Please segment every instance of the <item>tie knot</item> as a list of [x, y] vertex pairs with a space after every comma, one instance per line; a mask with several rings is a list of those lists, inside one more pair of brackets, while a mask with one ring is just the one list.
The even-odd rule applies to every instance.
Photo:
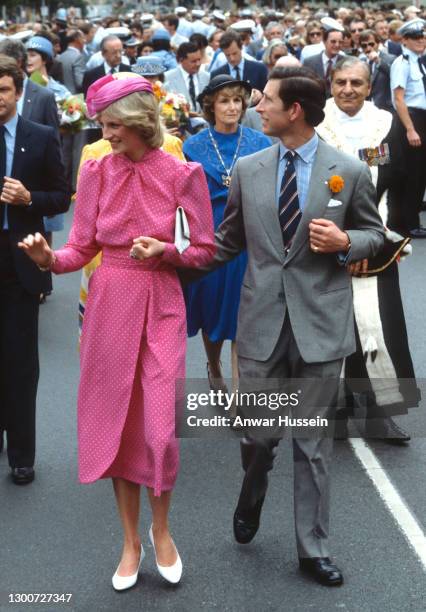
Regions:
[[285, 153], [285, 158], [289, 163], [294, 162], [297, 156], [297, 154], [295, 151], [289, 150]]

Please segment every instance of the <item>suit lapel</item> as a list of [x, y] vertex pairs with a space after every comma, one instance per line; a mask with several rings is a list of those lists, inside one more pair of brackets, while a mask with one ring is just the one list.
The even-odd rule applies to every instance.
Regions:
[[279, 156], [279, 145], [277, 144], [265, 150], [263, 157], [258, 161], [258, 165], [254, 172], [252, 177], [253, 191], [255, 195], [254, 201], [258, 209], [259, 217], [264, 228], [280, 258], [284, 259], [284, 251], [283, 240], [281, 230], [279, 223], [278, 208], [276, 201], [276, 187]]
[[330, 172], [336, 165], [332, 155], [332, 150], [319, 139], [318, 149], [312, 169], [308, 192], [302, 217], [286, 259], [287, 264], [296, 254], [309, 238], [309, 224], [313, 218], [320, 218], [323, 216], [331, 196], [332, 195], [327, 184], [330, 177]]
[[25, 120], [19, 117], [16, 132], [15, 145], [12, 169], [12, 177], [19, 180], [23, 173], [23, 169], [27, 161], [28, 154], [27, 152], [30, 146], [29, 140], [30, 134], [28, 134], [25, 124]]
[[27, 82], [22, 109], [22, 118], [28, 119], [31, 113], [31, 110], [34, 106], [38, 93], [37, 87], [34, 87], [32, 82], [29, 79]]

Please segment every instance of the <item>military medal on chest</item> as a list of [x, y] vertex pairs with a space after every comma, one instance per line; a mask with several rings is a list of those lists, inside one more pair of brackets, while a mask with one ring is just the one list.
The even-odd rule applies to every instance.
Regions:
[[240, 147], [243, 129], [239, 125], [239, 136], [236, 149], [232, 160], [231, 167], [227, 168], [221, 154], [217, 143], [214, 138], [209, 127], [209, 135], [217, 156], [226, 174], [221, 174], [222, 183], [225, 187], [229, 188], [231, 185], [231, 176], [236, 160], [237, 160]]

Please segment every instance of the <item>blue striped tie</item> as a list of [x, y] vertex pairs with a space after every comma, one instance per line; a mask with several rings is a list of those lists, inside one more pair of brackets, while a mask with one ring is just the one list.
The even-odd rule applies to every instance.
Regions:
[[287, 161], [281, 185], [279, 200], [279, 219], [285, 247], [289, 248], [302, 216], [302, 213], [300, 209], [297, 188], [296, 172], [294, 162], [297, 153], [291, 151], [287, 151], [285, 157]]

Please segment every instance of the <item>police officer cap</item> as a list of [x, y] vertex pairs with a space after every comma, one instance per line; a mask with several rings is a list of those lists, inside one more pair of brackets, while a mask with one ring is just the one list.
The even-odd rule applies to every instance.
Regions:
[[193, 17], [197, 18], [198, 19], [202, 19], [205, 15], [205, 11], [201, 9], [193, 9], [191, 12]]
[[247, 18], [251, 18], [253, 14], [251, 9], [247, 8], [243, 8], [240, 12], [240, 16], [247, 19]]
[[407, 22], [397, 30], [397, 33], [403, 37], [420, 37], [424, 35], [424, 31], [426, 23], [423, 19], [417, 18]]
[[130, 30], [126, 27], [122, 26], [116, 26], [118, 27], [105, 28], [103, 35], [103, 39], [107, 36], [115, 36], [121, 39], [122, 40], [128, 39], [129, 38], [131, 34]]
[[218, 10], [214, 10], [212, 14], [213, 18], [221, 21], [225, 21], [226, 19], [224, 13]]
[[176, 15], [183, 15], [187, 13], [187, 8], [182, 6], [177, 6], [179, 7], [176, 7], [174, 12], [175, 12]]
[[231, 28], [237, 31], [238, 32], [243, 32], [247, 31], [253, 33], [255, 30], [256, 25], [253, 19], [244, 19], [232, 24]]
[[18, 40], [22, 42], [23, 42], [34, 36], [34, 34], [33, 30], [25, 30], [14, 33], [8, 37], [13, 40]]
[[154, 15], [150, 13], [143, 13], [140, 18], [140, 21], [143, 23], [149, 23], [153, 21]]
[[320, 21], [321, 25], [325, 31], [339, 31], [343, 32], [344, 31], [344, 27], [336, 20], [330, 17], [323, 17]]
[[130, 38], [124, 41], [123, 42], [123, 46], [128, 47], [135, 47], [141, 44], [141, 41], [133, 37], [130, 37]]

